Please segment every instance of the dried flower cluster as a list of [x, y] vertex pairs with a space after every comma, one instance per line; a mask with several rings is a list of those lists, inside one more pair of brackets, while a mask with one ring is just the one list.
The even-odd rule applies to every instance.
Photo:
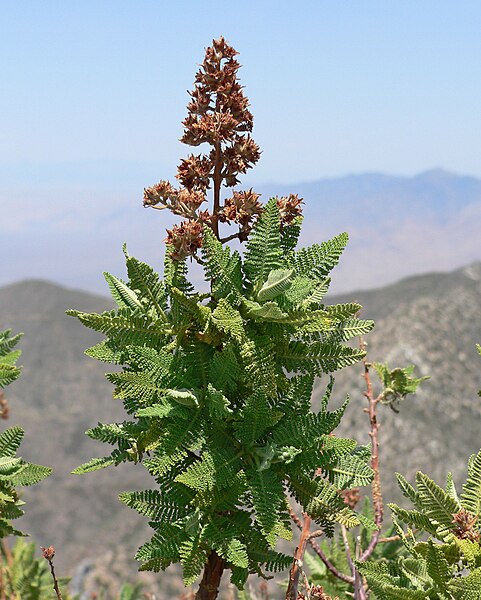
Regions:
[[343, 499], [345, 504], [353, 510], [357, 505], [361, 499], [360, 488], [350, 488], [352, 489], [342, 490], [339, 493]]
[[181, 260], [186, 257], [194, 254], [202, 245], [202, 227], [201, 223], [193, 220], [187, 220], [178, 225], [174, 225], [172, 229], [167, 231], [168, 235], [166, 242], [170, 249], [170, 255], [175, 260]]
[[219, 213], [219, 220], [225, 223], [229, 223], [233, 222], [239, 225], [239, 239], [242, 241], [246, 239], [248, 234], [252, 227], [253, 222], [262, 211], [262, 206], [259, 201], [260, 195], [254, 192], [251, 188], [249, 191], [242, 191], [240, 192], [234, 191], [232, 197], [226, 199], [223, 208]]
[[0, 390], [0, 419], [8, 420], [9, 416], [9, 405], [5, 396], [3, 390]]
[[302, 209], [301, 204], [303, 204], [303, 199], [298, 197], [298, 195], [291, 194], [287, 197], [281, 197], [277, 199], [277, 204], [280, 213], [281, 223], [284, 227], [292, 224], [296, 219], [302, 215]]
[[325, 592], [323, 587], [319, 585], [310, 587], [309, 594], [310, 595], [306, 596], [302, 593], [298, 593], [298, 600], [305, 600], [308, 598], [322, 600], [340, 600], [338, 596], [332, 597]]
[[54, 558], [55, 554], [55, 550], [54, 546], [49, 546], [48, 548], [42, 547], [41, 548], [43, 556], [47, 561], [51, 561]]
[[453, 514], [453, 519], [452, 523], [456, 525], [454, 533], [458, 539], [466, 539], [473, 542], [480, 542], [480, 533], [476, 528], [478, 517], [465, 509], [461, 509], [458, 513]]
[[[262, 210], [259, 195], [251, 189], [247, 191], [233, 191], [232, 195], [221, 202], [221, 186], [234, 187], [239, 183], [239, 175], [244, 174], [258, 162], [261, 150], [251, 137], [254, 117], [248, 109], [249, 103], [238, 80], [239, 63], [235, 58], [238, 53], [221, 37], [207, 47], [204, 60], [196, 76], [187, 115], [183, 122], [184, 132], [181, 141], [189, 146], [211, 145], [209, 153], [196, 155], [192, 154], [181, 160], [176, 177], [181, 187], [175, 187], [167, 181], [161, 181], [157, 184], [144, 190], [144, 206], [159, 209], [168, 209], [185, 220], [168, 231], [167, 243], [171, 249], [171, 256], [178, 260], [194, 254], [202, 244], [202, 224], [209, 225], [220, 240], [219, 223], [237, 224], [237, 232], [221, 240], [225, 241], [235, 238], [244, 241]], [[278, 200], [283, 225], [290, 225], [301, 213], [301, 199], [292, 195]], [[200, 208], [206, 202], [208, 189], [213, 189], [213, 211]]]

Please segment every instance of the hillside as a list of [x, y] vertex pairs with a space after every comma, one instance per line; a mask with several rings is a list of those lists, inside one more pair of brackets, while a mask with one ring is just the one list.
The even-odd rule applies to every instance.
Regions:
[[[376, 321], [375, 329], [368, 337], [370, 361], [387, 361], [391, 367], [415, 364], [419, 375], [429, 375], [431, 379], [423, 383], [418, 394], [407, 399], [400, 407], [400, 413], [396, 414], [387, 407], [380, 407], [383, 479], [389, 498], [400, 498], [394, 480], [393, 471], [399, 471], [412, 478], [417, 470], [423, 470], [441, 481], [449, 468], [461, 479], [468, 456], [481, 448], [481, 401], [477, 394], [481, 386], [481, 361], [474, 345], [481, 341], [481, 263], [475, 263], [467, 267], [450, 273], [435, 273], [412, 277], [378, 290], [356, 292], [331, 298], [332, 302], [356, 301], [365, 307], [363, 315]], [[363, 381], [354, 367], [338, 374], [336, 378], [337, 393], [349, 393], [352, 400], [341, 428], [343, 435], [352, 435], [367, 442], [365, 417], [358, 408], [363, 401]]]
[[[82, 351], [96, 342], [98, 337], [64, 314], [67, 307], [100, 312], [110, 306], [108, 299], [40, 281], [27, 281], [0, 288], [1, 326], [24, 332], [22, 362], [24, 369], [23, 377], [10, 388], [11, 424], [20, 423], [27, 432], [21, 454], [26, 458], [55, 467], [55, 475], [26, 494], [29, 505], [23, 525], [44, 546], [54, 544], [58, 549], [58, 563], [61, 568], [82, 565], [87, 572], [90, 564], [101, 560], [123, 569], [125, 556], [132, 556], [136, 548], [149, 535], [147, 526], [137, 514], [116, 502], [117, 493], [122, 490], [144, 488], [147, 480], [138, 470], [124, 466], [116, 470], [105, 470], [83, 477], [68, 475], [73, 467], [96, 454], [103, 455], [106, 449], [84, 436], [84, 431], [99, 420], [106, 422], [124, 419], [121, 406], [111, 399], [111, 386], [102, 378], [106, 367], [85, 357]], [[476, 263], [457, 271], [416, 276], [377, 290], [354, 292], [330, 301], [356, 300], [365, 306], [365, 316], [376, 319], [376, 328], [368, 338], [372, 360], [386, 359], [393, 366], [414, 363], [422, 375], [432, 375], [418, 396], [406, 401], [398, 415], [386, 408], [381, 414], [383, 451], [383, 472], [390, 474], [396, 469], [410, 476], [419, 468], [438, 477], [450, 467], [459, 476], [468, 455], [481, 447], [481, 411], [477, 391], [481, 386], [481, 362], [475, 350], [475, 343], [481, 341], [481, 263]], [[341, 433], [365, 440], [366, 418], [359, 408], [363, 398], [359, 366], [338, 375], [335, 391], [336, 402], [349, 390], [351, 402]], [[395, 495], [392, 476], [385, 476], [388, 499]], [[120, 557], [107, 556], [106, 551], [113, 547], [119, 548]]]
[[[84, 477], [70, 475], [71, 470], [97, 453], [102, 456], [107, 448], [87, 438], [83, 433], [99, 421], [108, 422], [124, 419], [122, 406], [111, 399], [111, 385], [104, 379], [105, 366], [86, 357], [83, 350], [99, 341], [99, 337], [65, 314], [65, 309], [74, 307], [87, 311], [100, 311], [111, 308], [108, 299], [68, 289], [42, 281], [27, 281], [0, 289], [0, 311], [2, 326], [25, 333], [21, 343], [23, 376], [7, 390], [11, 413], [9, 425], [20, 424], [26, 432], [20, 455], [33, 461], [53, 467], [55, 473], [40, 486], [26, 490], [25, 497], [28, 504], [22, 526], [43, 546], [54, 545], [57, 549], [56, 561], [62, 571], [82, 564], [82, 573], [87, 573], [93, 563], [106, 560], [105, 553], [114, 547], [119, 548], [122, 565], [120, 572], [125, 568], [125, 556], [133, 556], [133, 551], [150, 535], [148, 526], [117, 501], [118, 492], [129, 489], [142, 489], [148, 479], [130, 465], [121, 470], [103, 470]], [[136, 573], [136, 562], [130, 560], [128, 575]], [[109, 563], [117, 563], [118, 556], [109, 558]]]

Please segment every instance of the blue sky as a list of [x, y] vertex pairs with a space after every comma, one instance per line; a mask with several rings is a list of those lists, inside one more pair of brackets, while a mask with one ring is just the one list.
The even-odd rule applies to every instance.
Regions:
[[53, 178], [76, 171], [69, 162], [77, 164], [80, 171], [92, 165], [119, 163], [121, 173], [129, 161], [136, 167], [150, 163], [152, 170], [170, 176], [183, 149], [177, 141], [197, 63], [202, 60], [203, 48], [221, 33], [240, 51], [241, 75], [256, 118], [254, 134], [265, 154], [252, 177], [254, 181], [303, 181], [353, 172], [374, 171], [411, 174], [436, 166], [480, 176], [481, 91], [479, 58], [481, 54], [481, 3], [457, 1], [301, 1], [297, 2], [250, 0], [240, 2], [117, 0], [35, 0], [1, 1], [0, 43], [2, 70], [0, 164], [18, 175], [19, 169], [55, 171]]
[[[356, 0], [279, 1], [264, 0], [235, 2], [136, 0], [0, 0], [0, 200], [2, 229], [0, 255], [10, 257], [0, 265], [0, 285], [28, 277], [40, 277], [91, 290], [102, 290], [101, 271], [123, 272], [120, 244], [128, 241], [132, 252], [149, 261], [160, 261], [167, 219], [141, 207], [142, 188], [163, 178], [173, 178], [180, 157], [191, 151], [178, 142], [195, 71], [213, 37], [222, 34], [240, 51], [241, 75], [255, 118], [253, 137], [263, 149], [261, 160], [243, 183], [254, 184], [294, 184], [353, 173], [378, 172], [408, 176], [436, 167], [481, 178], [480, 1]], [[463, 248], [469, 218], [457, 222], [457, 243], [448, 247], [443, 241], [448, 230], [433, 229], [431, 237], [416, 236], [405, 243], [418, 259], [416, 271], [459, 265], [481, 255], [472, 245]], [[381, 285], [407, 273], [401, 245], [396, 260], [374, 279], [358, 275], [368, 286]], [[331, 231], [311, 221], [312, 242]], [[448, 260], [421, 260], [443, 246]], [[362, 239], [354, 213], [351, 221], [341, 225]], [[378, 244], [362, 259], [366, 265], [384, 250]], [[348, 288], [355, 283], [346, 276], [341, 287]], [[316, 217], [322, 219], [321, 204]]]

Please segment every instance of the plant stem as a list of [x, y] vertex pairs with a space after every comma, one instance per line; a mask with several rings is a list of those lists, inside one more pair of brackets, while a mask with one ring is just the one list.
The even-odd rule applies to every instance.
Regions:
[[52, 545], [51, 547], [47, 548], [42, 548], [44, 558], [46, 559], [50, 567], [50, 570], [53, 582], [53, 588], [56, 594], [57, 600], [63, 600], [59, 586], [58, 580], [57, 580], [53, 563], [53, 559], [55, 551]]
[[225, 567], [225, 563], [223, 559], [219, 557], [215, 551], [212, 551], [209, 556], [208, 561], [204, 568], [202, 579], [195, 597], [196, 600], [215, 600], [218, 595], [218, 591], [222, 576]]
[[[374, 475], [371, 486], [372, 492], [372, 498], [374, 509], [374, 519], [377, 529], [372, 535], [368, 545], [359, 558], [360, 561], [364, 562], [371, 556], [378, 543], [380, 537], [383, 520], [383, 503], [380, 474], [379, 459], [379, 434], [378, 436], [379, 425], [377, 421], [377, 405], [379, 401], [379, 397], [374, 397], [369, 368], [369, 363], [364, 358], [364, 377], [366, 385], [366, 390], [364, 394], [368, 401], [368, 412], [370, 424], [371, 452], [371, 467], [374, 471]], [[365, 345], [361, 339], [361, 348], [364, 349]]]
[[238, 232], [233, 234], [232, 234], [223, 238], [219, 238], [222, 243], [225, 243], [239, 237], [240, 233]]
[[303, 560], [310, 534], [311, 518], [305, 513], [303, 513], [304, 520], [301, 532], [300, 540], [295, 552], [292, 566], [290, 571], [288, 587], [286, 594], [286, 600], [297, 600], [299, 579], [301, 573]]
[[215, 235], [219, 240], [219, 225], [218, 214], [220, 210], [220, 193], [222, 181], [222, 175], [221, 171], [222, 165], [222, 159], [221, 146], [220, 142], [215, 142], [215, 160], [213, 178], [213, 193], [214, 191], [213, 206], [212, 227]]
[[[318, 556], [324, 564], [329, 571], [337, 578], [347, 583], [352, 584], [354, 583], [354, 578], [341, 572], [332, 564], [328, 558], [324, 553], [319, 545], [311, 535], [308, 540], [308, 541], [314, 551]], [[294, 512], [291, 507], [290, 511], [291, 517], [298, 528], [302, 530], [303, 524], [301, 520]]]
[[355, 600], [367, 600], [366, 590], [364, 589], [363, 580], [353, 560], [345, 526], [341, 525], [341, 533], [345, 549], [347, 562], [348, 562], [352, 575], [353, 581], [352, 585], [353, 585], [354, 592], [353, 596]]

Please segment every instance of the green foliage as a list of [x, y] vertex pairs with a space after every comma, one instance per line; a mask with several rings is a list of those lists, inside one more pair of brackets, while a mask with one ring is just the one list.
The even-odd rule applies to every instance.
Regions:
[[119, 600], [140, 600], [146, 597], [143, 592], [143, 588], [142, 584], [124, 584], [121, 588], [118, 596]]
[[9, 329], [4, 331], [0, 331], [0, 388], [4, 388], [20, 376], [20, 369], [15, 365], [21, 353], [19, 350], [14, 350], [15, 347], [22, 335], [21, 333], [11, 337], [11, 330]]
[[[469, 459], [467, 480], [459, 497], [450, 474], [444, 489], [420, 471], [416, 476], [416, 488], [412, 487], [402, 476], [397, 475], [402, 492], [415, 505], [413, 510], [405, 510], [394, 504], [389, 505], [395, 516], [395, 527], [408, 554], [393, 561], [381, 560], [358, 564], [359, 571], [364, 575], [377, 598], [389, 600], [396, 598], [473, 600], [481, 598], [481, 524], [479, 520], [481, 513], [481, 451]], [[399, 522], [404, 522], [408, 526], [405, 532]], [[420, 538], [421, 534], [428, 534], [427, 540]]]
[[408, 394], [414, 394], [421, 382], [429, 379], [429, 375], [419, 378], [412, 377], [415, 367], [413, 365], [403, 368], [397, 368], [390, 370], [387, 364], [375, 363], [373, 365], [378, 375], [383, 387], [380, 397], [381, 402], [388, 405], [396, 412], [398, 412], [398, 407], [401, 401], [405, 399]]
[[[306, 567], [306, 572], [310, 585], [321, 585], [326, 593], [333, 597], [347, 598], [352, 596], [354, 592], [353, 586], [335, 576], [332, 572], [312, 549], [308, 546], [308, 550], [304, 556], [304, 560]], [[372, 524], [373, 513], [370, 501], [367, 497], [359, 513], [361, 524], [345, 533], [352, 557], [356, 555], [355, 548], [362, 549], [367, 547], [373, 529]], [[346, 554], [346, 545], [339, 530], [331, 539], [321, 538], [316, 541], [323, 554], [336, 569], [340, 573], [351, 577], [351, 570]], [[389, 541], [378, 543], [372, 555], [371, 560], [378, 561], [383, 564], [397, 561], [400, 557], [405, 556], [407, 552], [402, 542], [397, 539], [391, 539], [396, 532], [394, 526], [387, 528], [385, 536]], [[370, 598], [378, 598], [378, 596], [371, 595]]]
[[309, 406], [315, 377], [358, 362], [364, 353], [342, 344], [351, 337], [370, 331], [374, 323], [355, 318], [359, 305], [324, 306], [321, 301], [327, 289], [329, 272], [336, 263], [347, 240], [345, 233], [324, 244], [295, 252], [293, 236], [300, 228], [281, 227], [275, 198], [268, 203], [248, 241], [244, 259], [220, 243], [209, 229], [205, 230], [202, 252], [205, 276], [210, 285], [210, 294], [197, 294], [187, 280], [185, 264], [166, 257], [164, 282], [146, 265], [127, 255], [128, 282], [107, 275], [107, 281], [120, 308], [99, 315], [69, 311], [90, 327], [107, 335], [107, 340], [87, 352], [92, 357], [123, 366], [123, 371], [106, 375], [115, 386], [114, 397], [122, 399], [131, 421], [94, 427], [87, 435], [115, 446], [111, 455], [82, 465], [74, 472], [81, 473], [128, 461], [142, 463], [156, 481], [156, 489], [121, 493], [122, 501], [148, 518], [155, 536], [136, 553], [143, 569], [156, 571], [181, 561], [186, 585], [195, 581], [212, 551], [223, 557], [232, 572], [232, 581], [242, 589], [248, 574], [287, 568], [292, 559], [274, 550], [278, 537], [291, 538], [287, 492], [291, 493], [328, 533], [337, 521], [353, 527], [359, 523], [358, 515], [345, 506], [338, 490], [368, 483], [373, 476], [366, 459], [356, 452], [355, 442], [329, 436], [342, 417], [345, 407], [329, 412], [330, 383], [320, 410], [314, 413]]
[[20, 427], [12, 427], [0, 434], [0, 539], [9, 535], [24, 535], [12, 526], [11, 520], [24, 515], [22, 508], [24, 502], [20, 500], [16, 487], [33, 485], [44, 479], [51, 473], [51, 469], [27, 462], [14, 455], [23, 437], [24, 433]]
[[[34, 542], [27, 543], [19, 537], [8, 556], [4, 545], [0, 546], [2, 558], [0, 569], [2, 585], [1, 591], [5, 598], [16, 598], [20, 600], [51, 600], [53, 596], [53, 585], [50, 570], [47, 562], [43, 557], [37, 558], [34, 553], [39, 550]], [[60, 578], [59, 582], [64, 600], [68, 600], [69, 596], [64, 588], [68, 583], [68, 579]]]
[[[33, 485], [46, 477], [51, 473], [51, 469], [27, 462], [15, 455], [25, 432], [19, 427], [11, 427], [0, 434], [0, 538], [12, 535], [24, 535], [12, 526], [11, 521], [23, 515], [22, 507], [25, 503], [20, 500], [16, 487]], [[15, 366], [20, 354], [20, 350], [13, 350], [22, 334], [11, 337], [11, 330], [7, 330], [0, 333], [0, 390], [15, 380], [20, 374], [19, 368]]]

